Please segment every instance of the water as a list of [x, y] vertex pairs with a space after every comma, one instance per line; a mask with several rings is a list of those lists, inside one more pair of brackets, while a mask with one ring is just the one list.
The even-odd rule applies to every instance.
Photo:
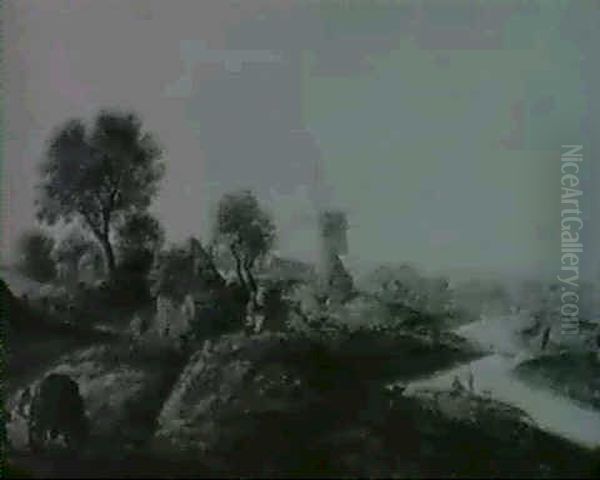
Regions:
[[465, 386], [468, 377], [472, 371], [475, 393], [488, 394], [494, 398], [520, 408], [530, 416], [540, 428], [568, 439], [583, 446], [590, 447], [600, 447], [600, 412], [592, 409], [583, 407], [566, 397], [558, 395], [551, 391], [531, 386], [518, 378], [514, 372], [514, 368], [524, 357], [523, 351], [516, 338], [511, 332], [512, 328], [520, 324], [520, 320], [515, 318], [499, 317], [495, 319], [484, 319], [479, 322], [461, 328], [456, 332], [474, 342], [503, 353], [494, 353], [464, 365], [444, 371], [431, 377], [413, 382], [408, 386], [406, 393], [410, 394], [421, 388], [450, 389], [452, 382], [457, 375]]

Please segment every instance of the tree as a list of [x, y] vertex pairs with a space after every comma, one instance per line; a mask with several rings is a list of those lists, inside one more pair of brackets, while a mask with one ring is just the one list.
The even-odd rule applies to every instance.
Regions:
[[41, 170], [40, 194], [36, 202], [38, 218], [52, 225], [60, 219], [68, 222], [76, 218], [80, 218], [102, 247], [107, 268], [111, 276], [115, 271], [116, 265], [113, 241], [114, 226], [120, 223], [127, 214], [146, 211], [157, 191], [159, 182], [165, 170], [160, 160], [161, 151], [152, 135], [142, 131], [141, 121], [135, 114], [112, 111], [100, 111], [91, 129], [87, 128], [83, 121], [78, 119], [68, 121], [57, 130], [51, 138]]
[[149, 262], [147, 267], [150, 268], [154, 255], [159, 252], [164, 242], [164, 232], [160, 224], [156, 218], [146, 212], [136, 212], [127, 217], [123, 223], [117, 229], [117, 249], [121, 263], [128, 264], [132, 262], [136, 263], [142, 261]]
[[266, 254], [273, 245], [275, 238], [275, 227], [271, 218], [260, 206], [254, 195], [248, 189], [243, 191], [227, 194], [223, 196], [218, 206], [217, 214], [216, 237], [227, 246], [235, 261], [236, 271], [240, 283], [249, 293], [254, 303], [256, 303], [257, 287], [253, 272], [257, 260]]
[[72, 281], [76, 281], [78, 278], [80, 260], [87, 255], [93, 255], [100, 252], [98, 245], [84, 234], [81, 230], [75, 228], [70, 230], [66, 236], [61, 239], [55, 247], [52, 254], [58, 267], [59, 275], [63, 280]]
[[121, 298], [124, 303], [132, 305], [138, 305], [150, 299], [151, 295], [149, 281], [149, 274], [151, 270], [156, 256], [159, 252], [164, 242], [164, 232], [158, 220], [146, 212], [134, 212], [126, 217], [122, 223], [116, 229], [117, 238], [116, 245], [118, 264], [111, 283], [115, 294]]
[[41, 282], [47, 282], [53, 280], [56, 275], [56, 266], [52, 257], [52, 253], [54, 246], [55, 240], [42, 231], [35, 230], [27, 232], [21, 236], [18, 247], [19, 249], [19, 268], [25, 275], [34, 280]]

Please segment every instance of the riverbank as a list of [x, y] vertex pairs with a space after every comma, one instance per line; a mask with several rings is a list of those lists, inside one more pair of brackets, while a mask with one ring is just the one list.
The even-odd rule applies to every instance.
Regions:
[[[407, 394], [412, 394], [424, 389], [451, 390], [457, 378], [467, 389], [471, 381], [475, 393], [512, 405], [526, 412], [536, 424], [549, 433], [555, 434], [590, 449], [600, 448], [600, 411], [577, 402], [557, 389], [553, 390], [548, 387], [548, 382], [537, 382], [531, 378], [536, 375], [522, 375], [521, 371], [534, 369], [542, 364], [549, 366], [548, 362], [556, 367], [556, 382], [559, 383], [559, 378], [576, 383], [581, 376], [591, 379], [590, 368], [586, 369], [587, 374], [577, 374], [577, 365], [560, 358], [552, 360], [533, 360], [521, 362], [528, 355], [515, 332], [527, 320], [521, 317], [504, 317], [484, 318], [477, 322], [460, 327], [456, 333], [478, 347], [487, 349], [491, 353], [484, 357], [412, 382], [407, 389]], [[573, 375], [574, 379], [566, 380], [569, 372]], [[589, 360], [581, 359], [584, 363]]]
[[529, 360], [519, 365], [516, 370], [517, 376], [539, 387], [550, 390], [561, 396], [567, 397], [578, 403], [584, 408], [592, 408], [600, 411], [600, 360], [595, 353], [564, 353], [553, 355], [545, 356]]

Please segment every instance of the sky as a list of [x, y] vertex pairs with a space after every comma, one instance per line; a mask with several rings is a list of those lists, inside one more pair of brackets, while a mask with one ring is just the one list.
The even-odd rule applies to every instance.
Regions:
[[223, 192], [250, 187], [277, 221], [279, 253], [303, 259], [313, 259], [316, 251], [316, 212], [328, 208], [343, 208], [348, 214], [348, 262], [367, 265], [385, 262], [410, 262], [429, 270], [457, 271], [474, 269], [532, 275], [554, 275], [559, 267], [560, 157], [562, 144], [583, 144], [584, 166], [581, 172], [584, 214], [585, 270], [596, 277], [599, 263], [600, 222], [593, 220], [598, 211], [600, 175], [594, 156], [598, 149], [600, 60], [593, 48], [600, 43], [600, 1], [522, 0], [369, 1], [147, 0], [6, 0], [3, 7], [4, 111], [2, 173], [2, 260], [13, 258], [17, 237], [33, 225], [36, 171], [51, 131], [71, 117], [91, 119], [100, 108], [113, 107], [138, 111], [147, 130], [155, 133], [164, 149], [167, 172], [154, 208], [172, 242], [193, 235], [208, 239], [213, 209]]

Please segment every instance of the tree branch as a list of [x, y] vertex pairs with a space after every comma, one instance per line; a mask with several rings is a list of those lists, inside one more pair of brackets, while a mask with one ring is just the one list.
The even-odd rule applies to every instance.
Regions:
[[92, 218], [85, 210], [81, 209], [80, 208], [79, 212], [92, 232], [97, 238], [99, 240], [101, 240], [101, 233], [100, 229], [96, 226], [92, 219]]

